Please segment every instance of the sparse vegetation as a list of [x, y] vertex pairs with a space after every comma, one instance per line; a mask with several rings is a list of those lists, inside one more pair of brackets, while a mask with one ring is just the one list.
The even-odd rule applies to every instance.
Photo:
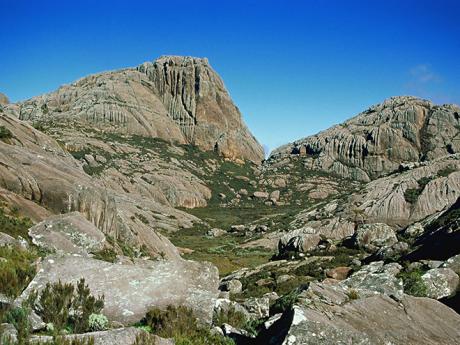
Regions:
[[[154, 309], [150, 310], [142, 321], [138, 326], [155, 334], [161, 337], [174, 339], [176, 345], [203, 345], [207, 344], [212, 345], [230, 345], [234, 344], [231, 339], [216, 335], [210, 333], [208, 328], [200, 327], [194, 314], [191, 309], [183, 306], [176, 307], [168, 306], [166, 310]], [[142, 336], [139, 340], [137, 338], [135, 344], [140, 345], [149, 344], [147, 337]]]
[[5, 247], [0, 247], [0, 294], [3, 294], [11, 298], [17, 297], [32, 279], [36, 271], [33, 263], [37, 257], [35, 254], [20, 248], [3, 246]]
[[400, 272], [397, 277], [403, 279], [404, 288], [404, 292], [410, 295], [418, 297], [425, 297], [427, 292], [427, 288], [421, 277], [425, 272], [420, 269], [415, 269], [408, 271], [407, 269]]
[[0, 126], [0, 140], [3, 140], [12, 138], [13, 136], [12, 132], [7, 128], [4, 126]]

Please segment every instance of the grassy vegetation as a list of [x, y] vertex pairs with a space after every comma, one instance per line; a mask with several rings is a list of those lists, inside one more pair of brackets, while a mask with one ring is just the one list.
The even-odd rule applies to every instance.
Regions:
[[246, 238], [229, 235], [225, 235], [217, 238], [210, 238], [205, 236], [207, 228], [198, 225], [190, 229], [184, 229], [169, 236], [174, 245], [181, 247], [185, 247], [193, 249], [193, 253], [184, 255], [185, 258], [200, 261], [208, 261], [217, 266], [221, 275], [225, 275], [233, 271], [242, 267], [253, 267], [264, 263], [268, 261], [273, 254], [262, 248], [240, 248], [239, 245]]
[[[161, 337], [174, 339], [176, 345], [231, 345], [235, 343], [231, 339], [216, 335], [210, 333], [209, 329], [199, 326], [196, 317], [191, 309], [183, 306], [176, 307], [168, 306], [166, 310], [161, 310], [157, 308], [150, 310], [142, 321], [138, 326], [155, 334]], [[145, 344], [151, 344], [146, 340], [136, 340], [136, 344], [140, 345]]]
[[0, 140], [12, 139], [11, 138], [13, 137], [12, 133], [9, 129], [4, 126], [0, 126]]
[[29, 238], [28, 237], [28, 229], [33, 225], [30, 219], [18, 216], [16, 209], [8, 210], [4, 205], [0, 205], [0, 231], [9, 235], [17, 239], [20, 236], [25, 239]]
[[409, 270], [405, 269], [398, 274], [397, 277], [403, 279], [404, 288], [404, 292], [407, 294], [418, 297], [425, 297], [427, 293], [427, 288], [421, 277], [425, 272], [425, 271], [421, 269], [417, 269]]
[[417, 181], [419, 187], [415, 188], [407, 188], [404, 194], [404, 197], [406, 201], [412, 204], [414, 204], [423, 191], [425, 187], [431, 180], [431, 178], [427, 177], [423, 177]]

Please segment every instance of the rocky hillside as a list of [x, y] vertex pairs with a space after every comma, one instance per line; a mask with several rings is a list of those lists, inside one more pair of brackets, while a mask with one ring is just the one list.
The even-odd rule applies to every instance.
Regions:
[[375, 106], [340, 125], [278, 149], [261, 165], [262, 150], [242, 121], [223, 84], [205, 58], [163, 57], [133, 68], [86, 77], [55, 92], [16, 104], [0, 103], [0, 345], [16, 343], [59, 344], [68, 340], [77, 344], [189, 344], [240, 345], [265, 344], [456, 344], [460, 338], [460, 277], [459, 214], [460, 200], [460, 153], [456, 137], [460, 128], [457, 105], [438, 105], [412, 97], [395, 97]]
[[164, 56], [152, 62], [147, 62], [135, 68], [98, 74], [86, 77], [70, 85], [63, 86], [56, 91], [24, 102], [12, 105], [6, 109], [22, 120], [49, 122], [53, 125], [80, 125], [110, 133], [137, 135], [159, 138], [172, 142], [192, 144], [204, 150], [216, 150], [224, 156], [233, 159], [247, 159], [259, 163], [264, 157], [262, 147], [248, 130], [241, 117], [239, 110], [233, 103], [221, 79], [211, 67], [207, 59], [173, 56]]
[[460, 107], [453, 105], [446, 105], [438, 106], [428, 101], [412, 97], [393, 97], [380, 104], [373, 106], [350, 120], [310, 137], [305, 138], [284, 146], [274, 151], [271, 155], [270, 160], [280, 160], [291, 155], [305, 156], [304, 165], [307, 170], [319, 170], [335, 174], [342, 177], [354, 179], [366, 182], [389, 174], [397, 171], [403, 163], [417, 163], [429, 161], [445, 155], [460, 152], [460, 142], [457, 137], [460, 133]]

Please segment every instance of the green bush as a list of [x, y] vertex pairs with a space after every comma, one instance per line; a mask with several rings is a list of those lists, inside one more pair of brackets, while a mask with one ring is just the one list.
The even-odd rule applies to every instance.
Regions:
[[106, 316], [102, 314], [94, 314], [94, 313], [90, 315], [88, 320], [89, 328], [92, 331], [101, 331], [106, 329], [108, 325], [108, 320]]
[[0, 293], [12, 298], [17, 297], [35, 276], [36, 271], [33, 263], [36, 258], [34, 254], [19, 248], [0, 247], [0, 258], [6, 259], [0, 261]]
[[9, 139], [13, 137], [12, 133], [9, 129], [4, 126], [0, 126], [0, 140], [5, 139]]
[[105, 248], [95, 253], [94, 254], [93, 258], [100, 260], [113, 263], [116, 261], [117, 257], [117, 253], [111, 248]]
[[424, 271], [420, 269], [416, 269], [409, 271], [401, 271], [396, 277], [403, 279], [404, 288], [404, 292], [407, 294], [418, 297], [425, 297], [427, 293], [427, 288], [421, 277], [424, 273]]
[[72, 284], [64, 284], [59, 281], [56, 283], [47, 283], [44, 289], [39, 293], [33, 293], [30, 298], [34, 309], [42, 318], [44, 322], [53, 324], [54, 329], [58, 332], [64, 329], [70, 329], [77, 333], [81, 333], [90, 330], [89, 319], [92, 314], [99, 314], [104, 306], [104, 297], [95, 297], [91, 295], [90, 291], [83, 278], [78, 281], [76, 289]]
[[[196, 317], [191, 309], [183, 306], [176, 307], [172, 306], [168, 306], [165, 311], [155, 308], [149, 311], [144, 318], [139, 326], [152, 331], [152, 333], [164, 338], [173, 338], [176, 345], [234, 345], [233, 341], [218, 335], [211, 334], [209, 330], [198, 325]], [[139, 336], [140, 339], [136, 339], [135, 345], [149, 345], [153, 343], [144, 336]]]
[[225, 323], [230, 325], [236, 328], [244, 328], [244, 327], [248, 321], [245, 314], [243, 312], [236, 310], [235, 306], [230, 306], [227, 310], [221, 309], [213, 315], [213, 324], [217, 326], [221, 326]]
[[16, 307], [12, 309], [7, 312], [3, 319], [4, 322], [11, 324], [15, 327], [18, 332], [18, 345], [27, 344], [27, 340], [31, 331], [31, 328], [29, 322], [29, 317], [30, 311], [29, 307], [25, 304], [21, 307]]

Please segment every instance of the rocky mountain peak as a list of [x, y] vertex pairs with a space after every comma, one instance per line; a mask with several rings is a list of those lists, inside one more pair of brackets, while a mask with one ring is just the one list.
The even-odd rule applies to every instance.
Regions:
[[0, 94], [0, 105], [4, 105], [9, 104], [9, 100], [7, 96], [5, 94], [1, 93]]
[[342, 177], [368, 181], [388, 174], [398, 170], [401, 163], [421, 162], [460, 152], [460, 142], [456, 139], [459, 132], [460, 108], [455, 105], [436, 105], [429, 101], [410, 96], [399, 96], [390, 98], [379, 104], [373, 106], [342, 124], [337, 125], [317, 134], [297, 141], [279, 148], [272, 153], [271, 160], [277, 160], [281, 157], [287, 157], [293, 154], [305, 156], [305, 166], [311, 169], [335, 173]]
[[67, 126], [70, 120], [81, 128], [91, 127], [103, 131], [160, 138], [172, 142], [193, 144], [205, 151], [213, 150], [230, 159], [246, 159], [259, 163], [263, 158], [263, 149], [245, 125], [240, 112], [231, 99], [220, 77], [211, 67], [207, 59], [175, 56], [163, 56], [152, 62], [146, 62], [136, 68], [128, 68], [122, 70], [91, 75], [72, 84], [63, 86], [56, 91], [7, 107], [6, 111], [20, 119], [52, 123], [53, 126]]

